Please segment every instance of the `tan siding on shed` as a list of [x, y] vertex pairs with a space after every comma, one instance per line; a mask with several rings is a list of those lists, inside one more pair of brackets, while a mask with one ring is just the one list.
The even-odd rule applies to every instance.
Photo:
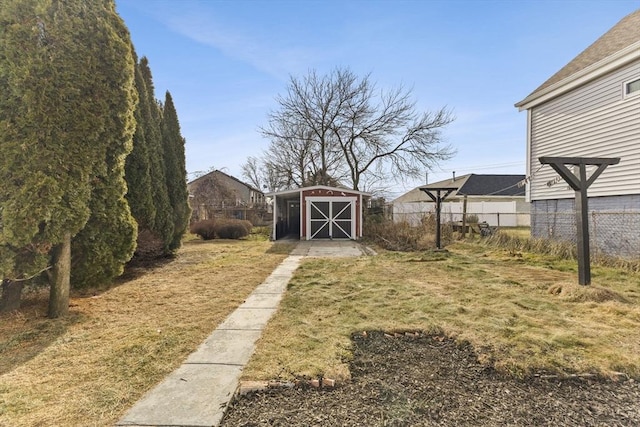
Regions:
[[[635, 62], [592, 82], [565, 95], [532, 109], [531, 144], [532, 148], [530, 162], [531, 171], [535, 172], [541, 165], [537, 159], [541, 156], [598, 157], [621, 157], [620, 164], [609, 167], [595, 182], [589, 189], [589, 197], [616, 195], [640, 194], [640, 96], [623, 97], [623, 82], [640, 77], [640, 60]], [[547, 183], [559, 176], [547, 165], [534, 174], [531, 185], [531, 200], [538, 200], [564, 198], [574, 198], [574, 192], [562, 181], [549, 187]]]

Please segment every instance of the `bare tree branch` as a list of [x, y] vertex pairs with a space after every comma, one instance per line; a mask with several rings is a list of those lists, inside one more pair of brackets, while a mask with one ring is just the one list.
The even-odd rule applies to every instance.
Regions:
[[310, 183], [327, 185], [346, 178], [353, 189], [360, 189], [362, 184], [398, 182], [409, 176], [417, 176], [434, 167], [438, 162], [453, 157], [453, 148], [443, 144], [442, 130], [454, 120], [452, 113], [445, 108], [432, 112], [416, 113], [416, 103], [412, 100], [411, 91], [400, 87], [387, 91], [378, 91], [368, 75], [360, 78], [348, 69], [339, 68], [322, 77], [313, 71], [303, 78], [291, 77], [286, 94], [275, 99], [279, 107], [268, 115], [269, 124], [260, 131], [271, 143], [262, 160], [262, 168], [269, 167], [282, 183], [292, 186], [302, 186]]

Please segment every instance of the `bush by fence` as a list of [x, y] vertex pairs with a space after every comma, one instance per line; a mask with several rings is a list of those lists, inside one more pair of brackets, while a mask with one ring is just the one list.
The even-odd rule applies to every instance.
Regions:
[[[413, 225], [407, 222], [396, 222], [378, 217], [369, 218], [365, 219], [363, 230], [363, 238], [385, 249], [396, 251], [416, 251], [432, 249], [436, 248], [435, 235], [436, 220], [434, 215], [425, 215], [418, 225]], [[443, 224], [441, 227], [441, 244], [445, 245], [453, 241], [453, 230], [450, 224]]]
[[191, 233], [198, 235], [204, 240], [211, 240], [216, 238], [225, 239], [239, 239], [247, 236], [251, 233], [252, 227], [251, 221], [221, 218], [223, 219], [213, 219], [200, 221], [192, 225], [190, 229]]

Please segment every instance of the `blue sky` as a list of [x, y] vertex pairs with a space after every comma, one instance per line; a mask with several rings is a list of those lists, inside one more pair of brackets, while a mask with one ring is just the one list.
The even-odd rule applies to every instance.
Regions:
[[[617, 0], [493, 1], [472, 0], [434, 1], [372, 1], [358, 0], [294, 1], [116, 0], [117, 10], [129, 29], [137, 54], [149, 58], [157, 97], [163, 100], [165, 91], [170, 90], [179, 116], [182, 133], [186, 140], [186, 161], [189, 177], [215, 167], [241, 179], [241, 166], [249, 155], [258, 156], [270, 143], [259, 134], [258, 127], [266, 125], [268, 112], [276, 108], [275, 97], [285, 93], [290, 76], [304, 76], [311, 68], [323, 74], [337, 67], [347, 67], [362, 77], [368, 72], [381, 90], [403, 86], [411, 89], [419, 111], [450, 107], [457, 119], [443, 131], [447, 142], [457, 150], [457, 156], [429, 171], [429, 183], [461, 174], [525, 173], [526, 145], [526, 112], [519, 113], [514, 106], [625, 16], [640, 7], [640, 1]], [[424, 182], [425, 178], [399, 183], [386, 196], [391, 199]]]

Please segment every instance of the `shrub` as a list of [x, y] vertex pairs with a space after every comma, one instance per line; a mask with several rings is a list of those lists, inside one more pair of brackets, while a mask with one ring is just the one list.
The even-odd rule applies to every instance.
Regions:
[[[428, 215], [423, 218], [420, 225], [414, 226], [406, 222], [394, 222], [391, 220], [385, 220], [365, 221], [363, 233], [366, 239], [385, 249], [397, 251], [415, 251], [431, 249], [435, 249], [435, 225], [436, 223], [434, 215]], [[451, 226], [442, 223], [441, 228], [441, 244], [447, 244], [451, 242], [453, 234]]]
[[191, 225], [190, 232], [199, 236], [204, 240], [213, 240], [216, 236], [215, 229], [216, 221], [211, 219], [209, 220], [205, 220], [197, 222]]
[[253, 224], [250, 222], [252, 221], [244, 220], [239, 221], [241, 222], [246, 229], [247, 230], [247, 234], [248, 236], [251, 232], [253, 227]]
[[[214, 224], [215, 236], [222, 239], [238, 239], [245, 237], [249, 235], [251, 229], [251, 225], [248, 221], [233, 219], [220, 219]], [[247, 222], [249, 225], [248, 227]]]

